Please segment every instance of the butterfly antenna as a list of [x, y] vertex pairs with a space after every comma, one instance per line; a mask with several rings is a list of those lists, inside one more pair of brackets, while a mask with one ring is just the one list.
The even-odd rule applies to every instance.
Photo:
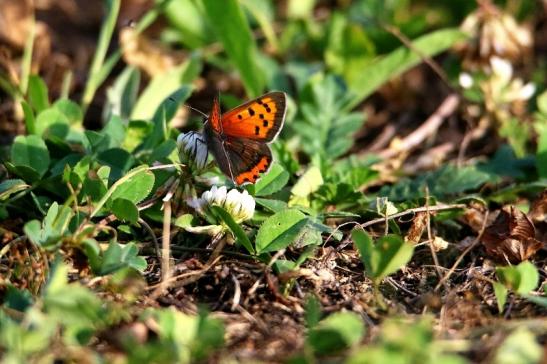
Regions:
[[208, 117], [208, 115], [207, 115], [203, 112], [202, 111], [197, 109], [193, 107], [188, 105], [183, 105], [186, 107], [199, 113], [207, 119]]
[[[188, 108], [192, 110], [197, 112], [207, 119], [209, 117], [205, 113], [200, 110], [193, 107], [189, 105], [183, 104], [183, 106]], [[174, 98], [173, 97], [169, 97], [169, 100], [173, 102], [176, 102]]]

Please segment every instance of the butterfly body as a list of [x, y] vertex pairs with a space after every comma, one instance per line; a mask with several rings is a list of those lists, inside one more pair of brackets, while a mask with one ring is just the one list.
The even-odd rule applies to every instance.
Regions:
[[261, 174], [268, 170], [272, 162], [272, 155], [268, 143], [272, 142], [281, 130], [284, 122], [286, 107], [286, 95], [282, 92], [271, 92], [256, 99], [252, 100], [221, 115], [219, 100], [215, 97], [212, 110], [204, 127], [204, 136], [209, 150], [213, 155], [221, 171], [239, 185], [256, 182]]

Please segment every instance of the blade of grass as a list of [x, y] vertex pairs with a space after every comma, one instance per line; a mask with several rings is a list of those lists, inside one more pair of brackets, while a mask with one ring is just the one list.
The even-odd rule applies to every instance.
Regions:
[[216, 34], [223, 44], [225, 50], [231, 60], [239, 71], [247, 93], [249, 97], [257, 97], [262, 93], [265, 83], [265, 79], [260, 70], [255, 62], [257, 50], [248, 22], [237, 0], [202, 0], [211, 26]]
[[448, 28], [435, 31], [420, 37], [413, 41], [412, 44], [416, 52], [404, 46], [398, 48], [390, 53], [375, 60], [361, 73], [361, 77], [355, 77], [348, 86], [353, 93], [353, 95], [349, 102], [344, 108], [348, 111], [352, 109], [374, 92], [387, 81], [394, 78], [423, 61], [418, 53], [427, 56], [434, 56], [448, 49], [456, 42], [465, 38], [465, 34], [458, 29], [454, 28]]
[[83, 94], [81, 102], [83, 110], [85, 111], [91, 102], [96, 91], [104, 79], [102, 80], [98, 77], [101, 73], [106, 55], [114, 30], [120, 7], [121, 0], [107, 0], [106, 3], [107, 6], [106, 17], [101, 28], [98, 43], [90, 69], [89, 77]]
[[21, 67], [21, 79], [19, 87], [22, 95], [25, 95], [27, 91], [32, 62], [33, 47], [34, 43], [35, 35], [35, 20], [33, 16], [32, 18], [30, 27], [30, 31], [27, 37], [25, 44], [22, 62]]
[[[84, 107], [84, 112], [87, 107], [93, 98], [96, 91], [109, 75], [114, 67], [121, 58], [121, 50], [115, 50], [104, 62], [101, 61], [95, 73], [93, 74], [94, 78], [92, 86], [88, 86], [91, 80], [92, 73], [90, 73], [90, 80], [87, 85], [82, 100], [82, 104]], [[164, 0], [156, 5], [156, 6], [144, 15], [135, 27], [137, 33], [144, 31], [149, 25], [153, 23], [158, 16], [163, 12], [165, 8], [172, 0]], [[84, 104], [84, 97], [87, 101], [87, 104]], [[118, 2], [120, 0], [112, 0]], [[110, 42], [111, 35], [110, 34], [109, 40]], [[104, 60], [104, 54], [102, 59]], [[97, 56], [97, 51], [95, 55]]]
[[279, 48], [279, 42], [275, 33], [273, 26], [273, 22], [267, 11], [272, 9], [265, 9], [265, 3], [257, 2], [254, 0], [240, 0], [243, 6], [245, 6], [259, 24], [268, 42], [274, 51], [275, 53]]

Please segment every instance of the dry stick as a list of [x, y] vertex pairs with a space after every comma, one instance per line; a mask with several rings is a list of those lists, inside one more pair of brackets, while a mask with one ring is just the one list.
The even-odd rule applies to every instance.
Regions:
[[[438, 205], [426, 207], [419, 207], [406, 210], [399, 213], [394, 214], [387, 216], [387, 220], [395, 219], [409, 214], [414, 214], [419, 212], [438, 211], [457, 209], [463, 209], [468, 206], [464, 204], [455, 204], [451, 205]], [[381, 217], [369, 221], [360, 225], [358, 222], [353, 221], [344, 223], [336, 227], [330, 235], [328, 236], [323, 245], [327, 243], [338, 230], [343, 227], [349, 225], [359, 225], [363, 229], [372, 225], [386, 221], [386, 217]]]
[[428, 186], [425, 187], [426, 193], [426, 206], [427, 210], [426, 214], [427, 224], [428, 244], [432, 255], [433, 261], [435, 265], [437, 275], [441, 280], [442, 278], [442, 274], [439, 268], [440, 265], [438, 259], [437, 255], [434, 248], [432, 244], [433, 242], [431, 230], [431, 223], [429, 207], [429, 190]]
[[163, 226], [162, 237], [162, 252], [161, 257], [162, 283], [159, 289], [161, 294], [167, 287], [169, 279], [171, 275], [170, 262], [170, 237], [171, 215], [171, 203], [170, 199], [166, 201], [165, 200], [163, 205], [164, 209]]
[[160, 256], [160, 252], [158, 240], [153, 230], [149, 224], [143, 219], [139, 217], [138, 221], [144, 228], [149, 234], [152, 239], [154, 246], [155, 252], [158, 257]]
[[411, 40], [402, 33], [401, 33], [399, 29], [393, 26], [386, 24], [380, 24], [383, 29], [390, 33], [394, 36], [408, 48], [417, 54], [439, 77], [445, 84], [449, 89], [454, 90], [454, 88], [451, 84], [446, 74], [439, 64], [430, 57], [419, 50], [413, 45]]
[[443, 121], [455, 111], [459, 104], [460, 100], [459, 95], [453, 93], [448, 96], [445, 99], [433, 114], [419, 127], [413, 132], [404, 138], [400, 143], [400, 147], [394, 148], [388, 148], [381, 151], [378, 154], [381, 158], [388, 159], [402, 152], [406, 152], [411, 150], [422, 143], [427, 137], [437, 131]]
[[465, 256], [479, 243], [482, 236], [485, 230], [489, 212], [486, 211], [483, 221], [481, 229], [479, 233], [475, 239], [472, 244], [470, 244], [458, 258], [451, 268], [447, 273], [439, 282], [433, 291], [438, 291], [441, 285], [445, 283], [448, 279], [454, 272]]

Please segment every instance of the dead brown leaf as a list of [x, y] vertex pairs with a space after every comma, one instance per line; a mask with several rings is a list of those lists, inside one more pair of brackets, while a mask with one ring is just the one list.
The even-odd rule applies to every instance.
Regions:
[[186, 56], [183, 52], [170, 50], [163, 46], [158, 42], [152, 40], [142, 33], [137, 33], [135, 29], [131, 27], [124, 27], [120, 33], [120, 42], [124, 59], [127, 64], [135, 66], [141, 69], [151, 77], [163, 73], [184, 61]]
[[508, 261], [512, 263], [517, 263], [527, 259], [534, 255], [544, 245], [535, 238], [535, 228], [532, 222], [524, 213], [513, 206], [507, 206], [500, 210], [498, 215], [494, 222], [488, 226], [485, 230], [481, 240], [486, 250], [487, 254], [496, 260], [503, 261]]
[[410, 243], [415, 244], [419, 243], [421, 237], [427, 226], [427, 212], [418, 212], [413, 219], [412, 224], [405, 238], [405, 242], [409, 242]]
[[532, 204], [528, 216], [533, 222], [547, 222], [547, 189], [545, 189]]

